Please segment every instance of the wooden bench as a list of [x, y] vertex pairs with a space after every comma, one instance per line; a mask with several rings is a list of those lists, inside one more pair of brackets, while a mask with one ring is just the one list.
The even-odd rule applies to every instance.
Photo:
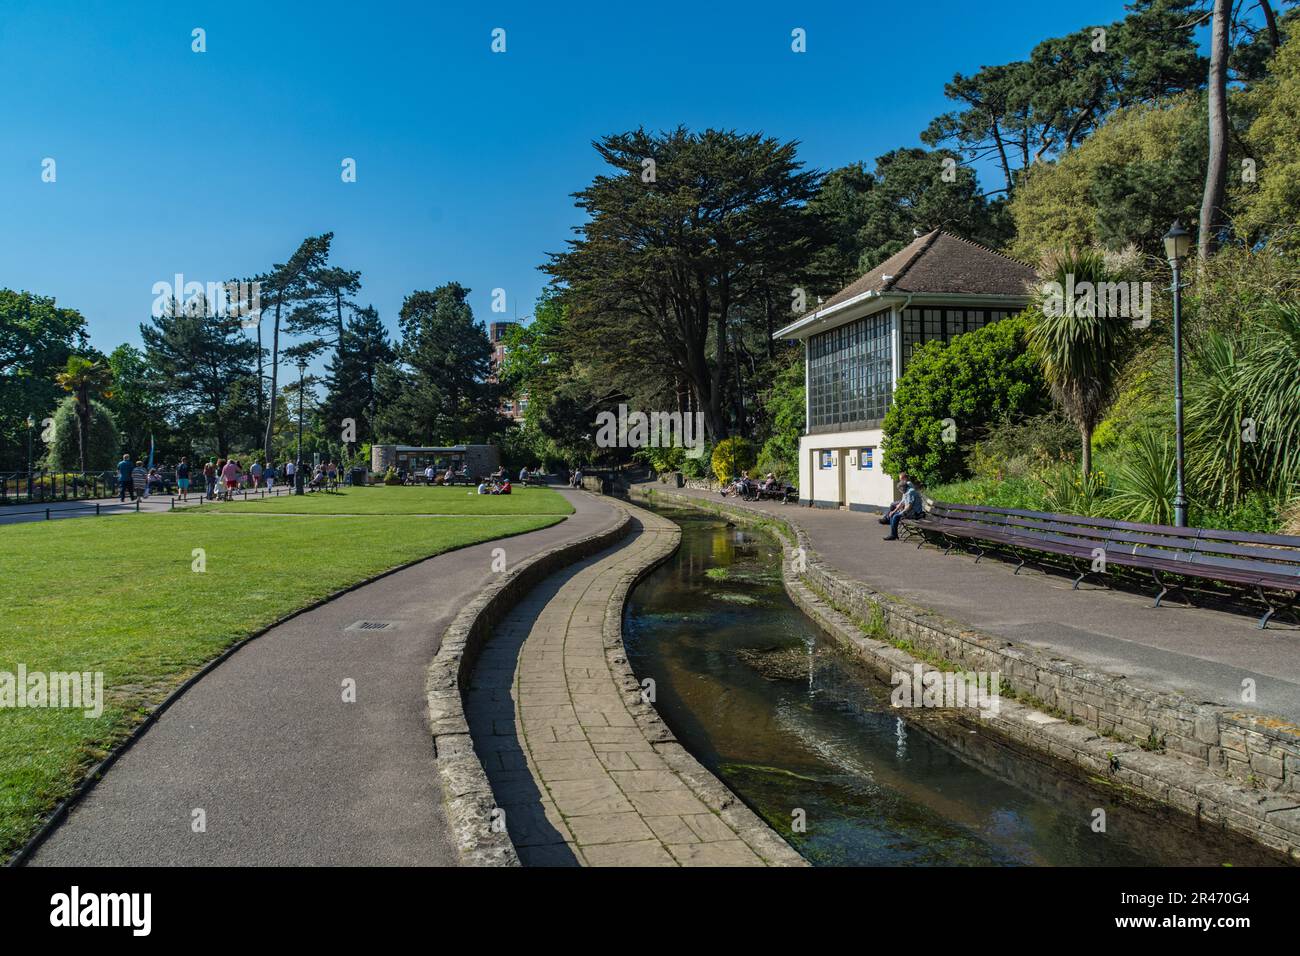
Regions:
[[[1159, 589], [1153, 606], [1158, 607], [1172, 588], [1185, 595], [1194, 580], [1202, 591], [1206, 582], [1223, 585], [1233, 592], [1253, 592], [1267, 609], [1257, 624], [1262, 630], [1277, 612], [1290, 609], [1300, 591], [1300, 536], [1279, 535], [1145, 524], [1103, 518], [927, 501], [926, 515], [903, 521], [909, 534], [922, 537], [918, 547], [935, 538], [944, 543], [946, 553], [961, 544], [975, 550], [977, 561], [989, 550], [1003, 550], [1018, 559], [1015, 574], [1031, 561], [1042, 568], [1045, 558], [1071, 566], [1075, 572], [1074, 589], [1090, 574], [1106, 571], [1113, 566], [1125, 572], [1149, 575]], [[1269, 595], [1288, 596], [1279, 607]]]

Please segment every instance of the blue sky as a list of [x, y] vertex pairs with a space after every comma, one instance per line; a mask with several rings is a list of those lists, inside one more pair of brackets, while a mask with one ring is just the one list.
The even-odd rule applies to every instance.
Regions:
[[[138, 324], [149, 317], [153, 284], [176, 274], [204, 282], [253, 273], [285, 259], [306, 235], [333, 230], [335, 263], [363, 271], [362, 303], [373, 303], [392, 329], [404, 294], [455, 279], [470, 287], [477, 317], [491, 321], [491, 289], [506, 289], [507, 315], [527, 315], [546, 278], [536, 267], [568, 238], [580, 217], [569, 196], [599, 171], [591, 140], [640, 125], [738, 128], [801, 141], [804, 162], [824, 170], [912, 144], [931, 117], [948, 108], [942, 86], [955, 73], [1023, 57], [1038, 40], [1123, 16], [1123, 1], [879, 3], [621, 3], [617, 4], [40, 2], [6, 0], [0, 23], [0, 285], [50, 295], [87, 316], [93, 344], [104, 351], [139, 339]], [[807, 53], [792, 54], [789, 35], [796, 26], [807, 30]], [[505, 28], [507, 53], [491, 53], [491, 30]], [[206, 29], [207, 53], [191, 52], [191, 30]], [[357, 182], [340, 181], [343, 158], [357, 160]], [[57, 161], [57, 182], [40, 181], [45, 156]]]

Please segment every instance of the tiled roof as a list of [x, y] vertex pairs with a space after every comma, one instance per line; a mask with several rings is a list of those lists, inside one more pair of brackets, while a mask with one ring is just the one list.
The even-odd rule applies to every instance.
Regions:
[[820, 311], [871, 291], [879, 293], [892, 292], [908, 294], [949, 294], [1026, 296], [1030, 285], [1037, 281], [1036, 272], [1031, 266], [996, 252], [982, 245], [938, 230], [919, 238], [821, 304]]

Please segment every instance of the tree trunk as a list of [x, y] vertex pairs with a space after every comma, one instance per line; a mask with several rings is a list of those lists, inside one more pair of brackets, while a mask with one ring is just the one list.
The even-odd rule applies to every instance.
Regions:
[[1280, 36], [1275, 15], [1269, 0], [1259, 0], [1259, 5], [1265, 19], [1271, 48], [1275, 52], [1280, 48]]
[[995, 117], [992, 123], [992, 130], [999, 157], [1000, 166], [1003, 172], [1006, 185], [1007, 195], [1010, 196], [1014, 185], [1006, 151], [999, 123]]
[[1091, 459], [1091, 441], [1093, 430], [1090, 426], [1080, 426], [1081, 440], [1081, 474], [1085, 480], [1090, 476], [1092, 460]]
[[1202, 260], [1209, 257], [1217, 247], [1217, 231], [1222, 222], [1224, 197], [1227, 177], [1228, 145], [1228, 120], [1226, 90], [1229, 49], [1229, 20], [1231, 12], [1231, 0], [1215, 0], [1213, 11], [1210, 64], [1208, 80], [1209, 151], [1205, 184], [1200, 214], [1198, 245], [1198, 255]]
[[277, 406], [278, 368], [278, 344], [283, 293], [277, 295], [276, 309], [273, 330], [273, 340], [271, 366], [271, 378], [267, 421], [263, 451], [268, 460], [272, 455], [273, 429]]
[[258, 370], [256, 402], [257, 403], [256, 412], [258, 420], [262, 418], [264, 406], [264, 356], [262, 340], [261, 315], [259, 311], [257, 327], [257, 366]]
[[89, 393], [79, 388], [77, 398], [78, 435], [79, 447], [79, 457], [80, 471], [84, 474], [86, 470], [86, 453], [89, 437]]

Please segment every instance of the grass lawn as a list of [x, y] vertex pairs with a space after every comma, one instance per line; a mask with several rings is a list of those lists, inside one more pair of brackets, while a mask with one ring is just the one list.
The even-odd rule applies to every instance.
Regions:
[[[397, 565], [458, 547], [556, 524], [568, 503], [552, 492], [531, 492], [516, 499], [491, 498], [490, 503], [519, 501], [557, 512], [549, 516], [456, 517], [413, 519], [378, 514], [362, 517], [320, 515], [286, 520], [185, 511], [38, 522], [0, 527], [0, 577], [6, 590], [5, 613], [0, 618], [0, 670], [15, 674], [20, 663], [29, 671], [104, 671], [104, 713], [93, 720], [79, 710], [7, 707], [0, 709], [0, 859], [10, 856], [91, 767], [173, 688], [235, 641], [316, 599]], [[409, 502], [433, 503], [439, 490], [394, 488], [306, 498], [317, 508], [336, 502], [399, 513]], [[206, 572], [196, 574], [191, 567], [196, 547], [206, 551]], [[281, 511], [287, 500], [262, 506]]]
[[478, 495], [473, 487], [376, 486], [361, 488], [343, 488], [336, 492], [317, 492], [301, 496], [283, 495], [269, 498], [203, 506], [204, 510], [217, 510], [233, 512], [278, 512], [324, 514], [426, 514], [493, 515], [529, 514], [568, 515], [574, 510], [565, 498], [549, 488], [515, 488], [509, 496]]

